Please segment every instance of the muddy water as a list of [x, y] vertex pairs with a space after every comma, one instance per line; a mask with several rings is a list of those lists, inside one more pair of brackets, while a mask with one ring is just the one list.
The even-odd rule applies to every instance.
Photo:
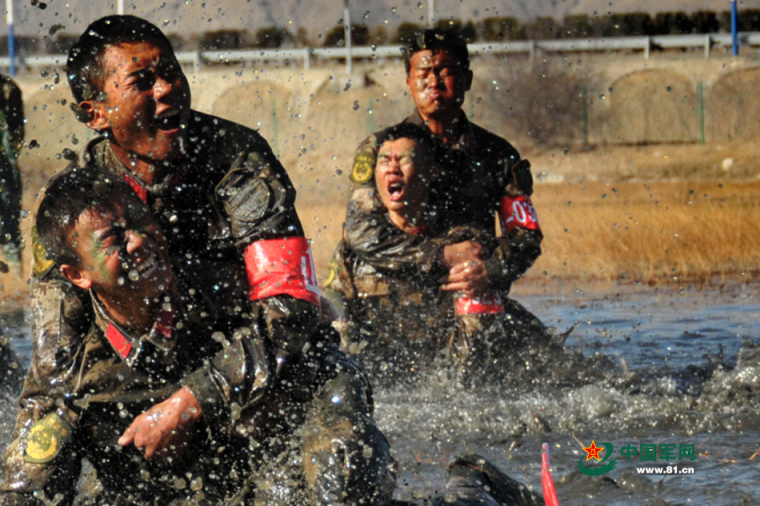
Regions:
[[[520, 297], [524, 304], [550, 324], [562, 330], [575, 325], [563, 353], [549, 353], [520, 360], [502, 384], [464, 388], [438, 374], [411, 386], [376, 391], [376, 416], [391, 440], [402, 469], [398, 497], [419, 502], [440, 492], [445, 482], [445, 463], [455, 454], [475, 451], [487, 457], [516, 478], [540, 490], [540, 443], [550, 443], [554, 477], [561, 505], [650, 504], [738, 505], [760, 503], [760, 455], [753, 459], [760, 446], [760, 353], [745, 342], [759, 339], [760, 297], [755, 288], [735, 288], [727, 291], [661, 292], [656, 290], [634, 291], [600, 295], [577, 292], [569, 296], [539, 295]], [[591, 442], [613, 444], [616, 468], [598, 477], [582, 474], [578, 466]], [[6, 334], [26, 362], [30, 356], [28, 315], [16, 313], [5, 316]], [[628, 459], [620, 454], [621, 447], [640, 449], [674, 444], [675, 456], [671, 461], [657, 454], [654, 461], [642, 461], [640, 454]], [[13, 404], [3, 400], [0, 436], [6, 442], [12, 421]], [[690, 474], [668, 475], [637, 474], [637, 467], [675, 467]], [[679, 458], [677, 448], [693, 446], [695, 456]]]

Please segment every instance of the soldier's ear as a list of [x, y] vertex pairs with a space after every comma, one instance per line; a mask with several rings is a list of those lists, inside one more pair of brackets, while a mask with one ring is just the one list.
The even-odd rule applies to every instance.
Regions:
[[468, 70], [466, 78], [467, 79], [466, 86], [466, 91], [470, 91], [472, 85], [473, 79], [473, 72], [472, 70]]
[[97, 131], [101, 131], [108, 128], [109, 124], [105, 114], [105, 109], [101, 102], [94, 100], [84, 100], [79, 105], [79, 109], [81, 113], [86, 119], [85, 124], [90, 128]]
[[87, 290], [92, 286], [92, 281], [85, 276], [81, 267], [70, 264], [62, 264], [60, 267], [60, 271], [63, 276], [73, 284], [78, 287]]

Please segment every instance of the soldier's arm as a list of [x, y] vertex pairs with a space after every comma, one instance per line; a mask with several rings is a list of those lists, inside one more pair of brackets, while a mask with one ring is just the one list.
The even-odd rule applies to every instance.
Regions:
[[[2, 457], [2, 473], [0, 477], [0, 505], [42, 506], [41, 493], [48, 501], [60, 496], [64, 499], [60, 504], [70, 504], [75, 494], [75, 486], [81, 472], [81, 459], [72, 443], [78, 418], [77, 414], [66, 407], [63, 393], [58, 390], [76, 372], [73, 358], [78, 348], [74, 343], [72, 321], [76, 323], [71, 305], [58, 285], [47, 280], [41, 289], [38, 281], [34, 282], [33, 295], [34, 335], [36, 339], [33, 345], [32, 362], [20, 399], [21, 408], [17, 415], [15, 428], [11, 440]], [[54, 315], [60, 317], [57, 325], [53, 323]], [[60, 324], [66, 327], [62, 332]]]
[[224, 350], [183, 382], [190, 388], [211, 424], [229, 420], [240, 409], [258, 402], [274, 382], [281, 364], [300, 354], [319, 324], [319, 293], [310, 248], [295, 210], [295, 191], [285, 170], [262, 139], [261, 144], [241, 156], [217, 188], [216, 195], [220, 206], [228, 217], [234, 239], [244, 257], [249, 284], [250, 325], [227, 337]]
[[502, 235], [499, 242], [499, 246], [494, 252], [492, 256], [484, 261], [492, 286], [503, 291], [509, 291], [512, 283], [524, 274], [541, 254], [541, 244], [543, 237], [535, 209], [530, 198], [533, 192], [533, 180], [530, 170], [530, 164], [526, 159], [507, 164], [504, 193], [499, 210], [499, 219]]

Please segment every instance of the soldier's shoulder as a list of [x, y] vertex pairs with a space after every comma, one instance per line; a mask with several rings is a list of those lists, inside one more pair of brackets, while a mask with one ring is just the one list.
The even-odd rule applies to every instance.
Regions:
[[374, 176], [374, 169], [376, 162], [378, 147], [377, 143], [378, 133], [373, 133], [360, 143], [355, 152], [351, 172], [348, 178], [356, 185], [364, 186], [371, 183]]
[[518, 161], [520, 158], [519, 151], [507, 140], [497, 135], [474, 123], [471, 123], [473, 134], [477, 140], [478, 144], [486, 146], [490, 152], [511, 158]]
[[188, 139], [191, 145], [201, 144], [208, 148], [220, 148], [229, 149], [234, 146], [237, 150], [263, 148], [269, 149], [269, 145], [263, 137], [255, 130], [238, 123], [218, 117], [192, 110], [189, 120], [188, 129]]

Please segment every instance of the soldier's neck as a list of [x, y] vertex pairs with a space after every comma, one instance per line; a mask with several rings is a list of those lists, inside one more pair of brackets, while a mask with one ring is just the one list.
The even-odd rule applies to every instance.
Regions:
[[424, 207], [418, 206], [415, 208], [408, 207], [402, 211], [389, 211], [389, 218], [396, 227], [408, 233], [417, 230], [424, 220]]
[[461, 108], [449, 113], [445, 113], [441, 111], [437, 111], [429, 116], [419, 113], [430, 131], [441, 139], [445, 145], [450, 146], [454, 144], [458, 141], [458, 133], [460, 128], [462, 117], [462, 113]]
[[138, 335], [146, 334], [152, 327], [159, 309], [160, 303], [145, 300], [138, 297], [125, 297], [124, 294], [114, 297], [101, 293], [97, 293], [98, 298], [111, 318], [122, 327]]
[[139, 156], [129, 151], [125, 150], [115, 143], [112, 142], [110, 145], [116, 158], [130, 171], [136, 175], [143, 183], [150, 185], [163, 180], [170, 171], [169, 166], [165, 163], [161, 161], [156, 161]]

